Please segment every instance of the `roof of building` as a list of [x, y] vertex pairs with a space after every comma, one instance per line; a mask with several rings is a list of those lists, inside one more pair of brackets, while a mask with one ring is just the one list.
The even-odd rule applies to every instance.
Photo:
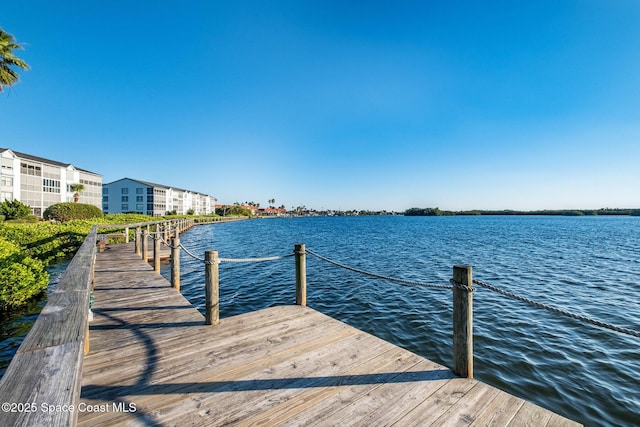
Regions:
[[3, 152], [9, 150], [18, 157], [24, 159], [42, 163], [47, 163], [52, 165], [61, 166], [66, 168], [70, 166], [76, 169], [76, 170], [100, 176], [103, 175], [84, 169], [80, 168], [72, 164], [60, 162], [24, 153], [19, 152], [11, 149], [5, 148], [0, 148], [0, 152]]
[[130, 178], [125, 177], [115, 181], [109, 183], [103, 184], [103, 187], [110, 185], [123, 180], [128, 180], [140, 183], [147, 186], [158, 188], [171, 189], [185, 192], [189, 192], [195, 194], [210, 197], [214, 197], [206, 194], [191, 190], [188, 190], [175, 187], [171, 187], [166, 185]]

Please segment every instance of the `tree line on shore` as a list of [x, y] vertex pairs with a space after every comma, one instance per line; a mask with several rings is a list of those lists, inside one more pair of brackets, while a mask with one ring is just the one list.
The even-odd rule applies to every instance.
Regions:
[[413, 208], [407, 209], [404, 213], [405, 216], [457, 216], [490, 215], [535, 215], [558, 216], [611, 216], [615, 215], [630, 216], [640, 216], [640, 209], [609, 208], [593, 209], [577, 209], [555, 210], [539, 210], [527, 211], [505, 210], [478, 210], [456, 211], [441, 210], [437, 208]]

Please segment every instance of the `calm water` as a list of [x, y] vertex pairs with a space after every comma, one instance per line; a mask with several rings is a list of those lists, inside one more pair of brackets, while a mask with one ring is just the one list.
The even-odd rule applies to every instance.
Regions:
[[[438, 284], [447, 284], [454, 264], [472, 264], [474, 277], [530, 298], [629, 329], [640, 330], [640, 217], [336, 217], [271, 219], [198, 226], [181, 236], [182, 243], [202, 258], [205, 250], [218, 249], [221, 258], [244, 258], [291, 254], [295, 243], [305, 243], [309, 249], [340, 262], [380, 274]], [[640, 339], [587, 325], [506, 298], [480, 288], [474, 295], [475, 377], [589, 426], [640, 426]], [[444, 365], [451, 366], [451, 292], [398, 285], [343, 270], [308, 255], [307, 268], [309, 306]], [[289, 304], [295, 300], [294, 259], [290, 257], [276, 262], [220, 265], [221, 317], [226, 317], [274, 305]], [[0, 376], [45, 302], [41, 301], [23, 312], [0, 320]], [[204, 306], [203, 265], [182, 253], [182, 291], [199, 309]], [[53, 282], [65, 268], [67, 263], [53, 267]], [[165, 277], [169, 275], [168, 264], [162, 266]]]
[[[181, 237], [184, 245], [202, 258], [205, 250], [216, 249], [222, 258], [243, 258], [290, 254], [298, 241], [319, 254], [364, 270], [430, 283], [447, 284], [454, 264], [472, 264], [474, 277], [518, 294], [580, 314], [631, 329], [640, 331], [640, 217], [329, 217], [268, 219], [196, 227]], [[475, 377], [587, 425], [640, 425], [640, 340], [540, 310], [480, 288], [474, 295]], [[451, 366], [451, 292], [403, 286], [362, 276], [307, 256], [308, 306], [445, 365]], [[223, 263], [220, 268], [221, 318], [271, 306], [295, 301], [294, 259], [288, 258], [273, 262], [245, 264]], [[203, 265], [182, 253], [182, 292], [200, 309], [203, 305]], [[162, 274], [170, 275], [166, 265]]]

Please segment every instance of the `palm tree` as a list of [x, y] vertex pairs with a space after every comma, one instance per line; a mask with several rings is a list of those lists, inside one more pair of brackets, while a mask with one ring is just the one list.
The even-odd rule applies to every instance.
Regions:
[[23, 70], [29, 69], [28, 64], [13, 54], [13, 49], [22, 49], [13, 36], [0, 28], [0, 92], [2, 92], [4, 86], [11, 86], [18, 82], [19, 78], [18, 73], [11, 67], [17, 67]]
[[80, 194], [85, 188], [83, 184], [71, 184], [69, 188], [73, 193], [74, 191], [74, 203], [78, 203], [79, 202]]

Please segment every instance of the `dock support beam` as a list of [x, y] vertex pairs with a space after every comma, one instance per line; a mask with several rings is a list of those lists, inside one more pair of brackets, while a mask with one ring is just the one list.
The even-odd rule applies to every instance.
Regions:
[[205, 251], [205, 325], [216, 325], [219, 321], [219, 282], [218, 259], [218, 251]]
[[296, 305], [306, 306], [306, 251], [305, 244], [295, 244], [294, 250], [295, 256], [296, 285]]
[[[453, 291], [453, 361], [454, 363], [453, 370], [456, 375], [467, 378], [473, 378], [473, 303], [472, 292], [460, 287], [454, 286]], [[453, 281], [457, 284], [463, 285], [471, 288], [473, 283], [472, 278], [472, 267], [465, 265], [457, 265], [453, 267]]]

